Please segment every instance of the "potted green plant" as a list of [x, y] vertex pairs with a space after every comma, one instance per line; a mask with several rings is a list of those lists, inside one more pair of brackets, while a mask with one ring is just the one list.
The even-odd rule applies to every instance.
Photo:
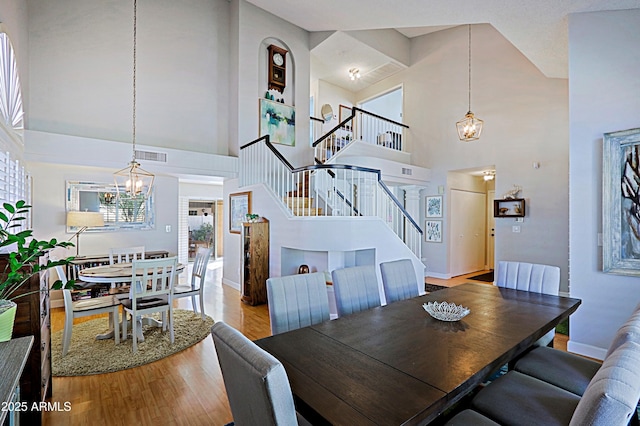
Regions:
[[[11, 339], [17, 306], [14, 300], [35, 293], [33, 292], [19, 292], [20, 288], [29, 282], [30, 278], [44, 270], [60, 265], [67, 265], [74, 257], [70, 257], [59, 260], [49, 260], [43, 264], [39, 263], [41, 257], [54, 248], [74, 246], [71, 242], [58, 242], [55, 238], [49, 241], [36, 239], [32, 237], [33, 230], [18, 230], [24, 220], [31, 207], [23, 199], [14, 203], [3, 203], [3, 209], [0, 213], [0, 250], [8, 254], [4, 268], [0, 273], [0, 341], [6, 341]], [[62, 281], [58, 280], [53, 285], [53, 289], [61, 289]], [[73, 288], [73, 280], [67, 283], [66, 288]]]

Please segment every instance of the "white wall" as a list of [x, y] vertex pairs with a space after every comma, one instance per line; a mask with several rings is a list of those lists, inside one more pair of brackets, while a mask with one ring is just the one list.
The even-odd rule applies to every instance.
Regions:
[[[131, 141], [133, 51], [133, 3], [119, 0], [29, 0], [29, 75], [31, 86], [27, 114], [30, 129], [48, 132], [118, 141]], [[228, 135], [229, 3], [224, 0], [191, 0], [188, 5], [170, 0], [138, 2], [137, 31], [137, 141], [141, 144], [162, 147], [178, 147], [190, 151], [228, 155]]]
[[[466, 143], [458, 141], [455, 124], [468, 110], [468, 31], [465, 25], [416, 38], [412, 42], [412, 66], [371, 87], [357, 93], [357, 99], [365, 99], [401, 84], [404, 89], [404, 123], [410, 126], [405, 135], [413, 163], [431, 169], [432, 177], [429, 189], [422, 191], [422, 195], [435, 195], [439, 185], [446, 186], [448, 171], [496, 165], [496, 195], [501, 196], [515, 184], [523, 186], [522, 196], [527, 199], [528, 212], [519, 234], [511, 233], [512, 219], [496, 220], [496, 259], [527, 261], [556, 265], [561, 267], [561, 290], [566, 290], [568, 281], [568, 80], [546, 78], [512, 45], [490, 25], [473, 25], [472, 78], [472, 111], [486, 122], [482, 137], [478, 142]], [[427, 260], [430, 273], [448, 276], [448, 245], [423, 243], [423, 255]], [[533, 160], [541, 163], [540, 169], [532, 168]]]
[[[34, 201], [33, 218], [34, 235], [41, 240], [54, 238], [65, 241], [74, 236], [66, 233], [65, 200], [66, 180], [73, 180], [101, 182], [109, 183], [113, 181], [113, 170], [90, 167], [41, 163], [31, 163], [33, 178], [33, 197]], [[178, 210], [178, 179], [165, 176], [157, 176], [155, 183], [155, 208], [156, 224], [155, 229], [141, 231], [85, 232], [80, 235], [80, 255], [107, 254], [110, 247], [120, 247], [144, 245], [147, 250], [165, 250], [177, 254]], [[171, 225], [171, 232], [165, 232], [165, 225]], [[76, 249], [72, 248], [69, 255], [75, 255]]]
[[602, 233], [602, 145], [603, 133], [640, 127], [638, 112], [640, 108], [640, 56], [637, 49], [640, 44], [640, 10], [576, 14], [569, 17], [569, 28], [570, 134], [570, 232], [571, 296], [582, 299], [582, 304], [576, 313], [571, 316], [569, 350], [602, 359], [617, 329], [640, 301], [640, 278], [621, 276], [602, 273], [602, 247], [598, 247], [598, 233]]
[[284, 93], [285, 99], [296, 108], [295, 147], [279, 146], [277, 147], [295, 167], [312, 163], [312, 151], [309, 147], [309, 121], [308, 117], [310, 93], [309, 68], [309, 33], [243, 0], [232, 0], [233, 16], [237, 11], [237, 21], [232, 22], [232, 31], [238, 35], [237, 67], [231, 70], [238, 80], [237, 109], [231, 113], [232, 129], [230, 136], [230, 155], [237, 155], [239, 147], [259, 137], [258, 99], [264, 96], [266, 85], [266, 71], [267, 67], [266, 52], [267, 43], [276, 42], [288, 50], [287, 59], [287, 86]]

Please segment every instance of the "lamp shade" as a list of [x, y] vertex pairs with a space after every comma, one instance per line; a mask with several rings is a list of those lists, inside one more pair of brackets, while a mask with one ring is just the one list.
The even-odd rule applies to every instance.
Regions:
[[77, 211], [67, 211], [66, 222], [67, 226], [72, 227], [99, 227], [104, 226], [104, 218], [103, 214], [99, 212]]

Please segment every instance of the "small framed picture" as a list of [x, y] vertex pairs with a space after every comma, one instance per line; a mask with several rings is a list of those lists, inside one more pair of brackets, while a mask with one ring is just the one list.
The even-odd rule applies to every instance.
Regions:
[[229, 214], [229, 232], [234, 233], [241, 233], [242, 223], [246, 219], [246, 215], [251, 212], [251, 192], [242, 192], [242, 193], [229, 194], [230, 203]]
[[425, 220], [425, 242], [442, 242], [442, 220]]
[[443, 217], [443, 197], [440, 195], [436, 196], [426, 196], [425, 213], [425, 217]]

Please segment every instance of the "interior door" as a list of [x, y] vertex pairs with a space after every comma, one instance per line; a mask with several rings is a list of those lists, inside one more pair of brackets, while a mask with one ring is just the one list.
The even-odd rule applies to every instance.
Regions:
[[489, 190], [487, 193], [486, 207], [487, 227], [486, 231], [487, 235], [486, 242], [486, 267], [490, 269], [494, 269], [495, 261], [494, 257], [495, 249], [495, 218], [493, 212], [493, 201], [495, 198], [495, 190]]
[[486, 208], [486, 194], [457, 190], [451, 190], [451, 234], [450, 263], [451, 275], [455, 276], [483, 270], [485, 263]]

